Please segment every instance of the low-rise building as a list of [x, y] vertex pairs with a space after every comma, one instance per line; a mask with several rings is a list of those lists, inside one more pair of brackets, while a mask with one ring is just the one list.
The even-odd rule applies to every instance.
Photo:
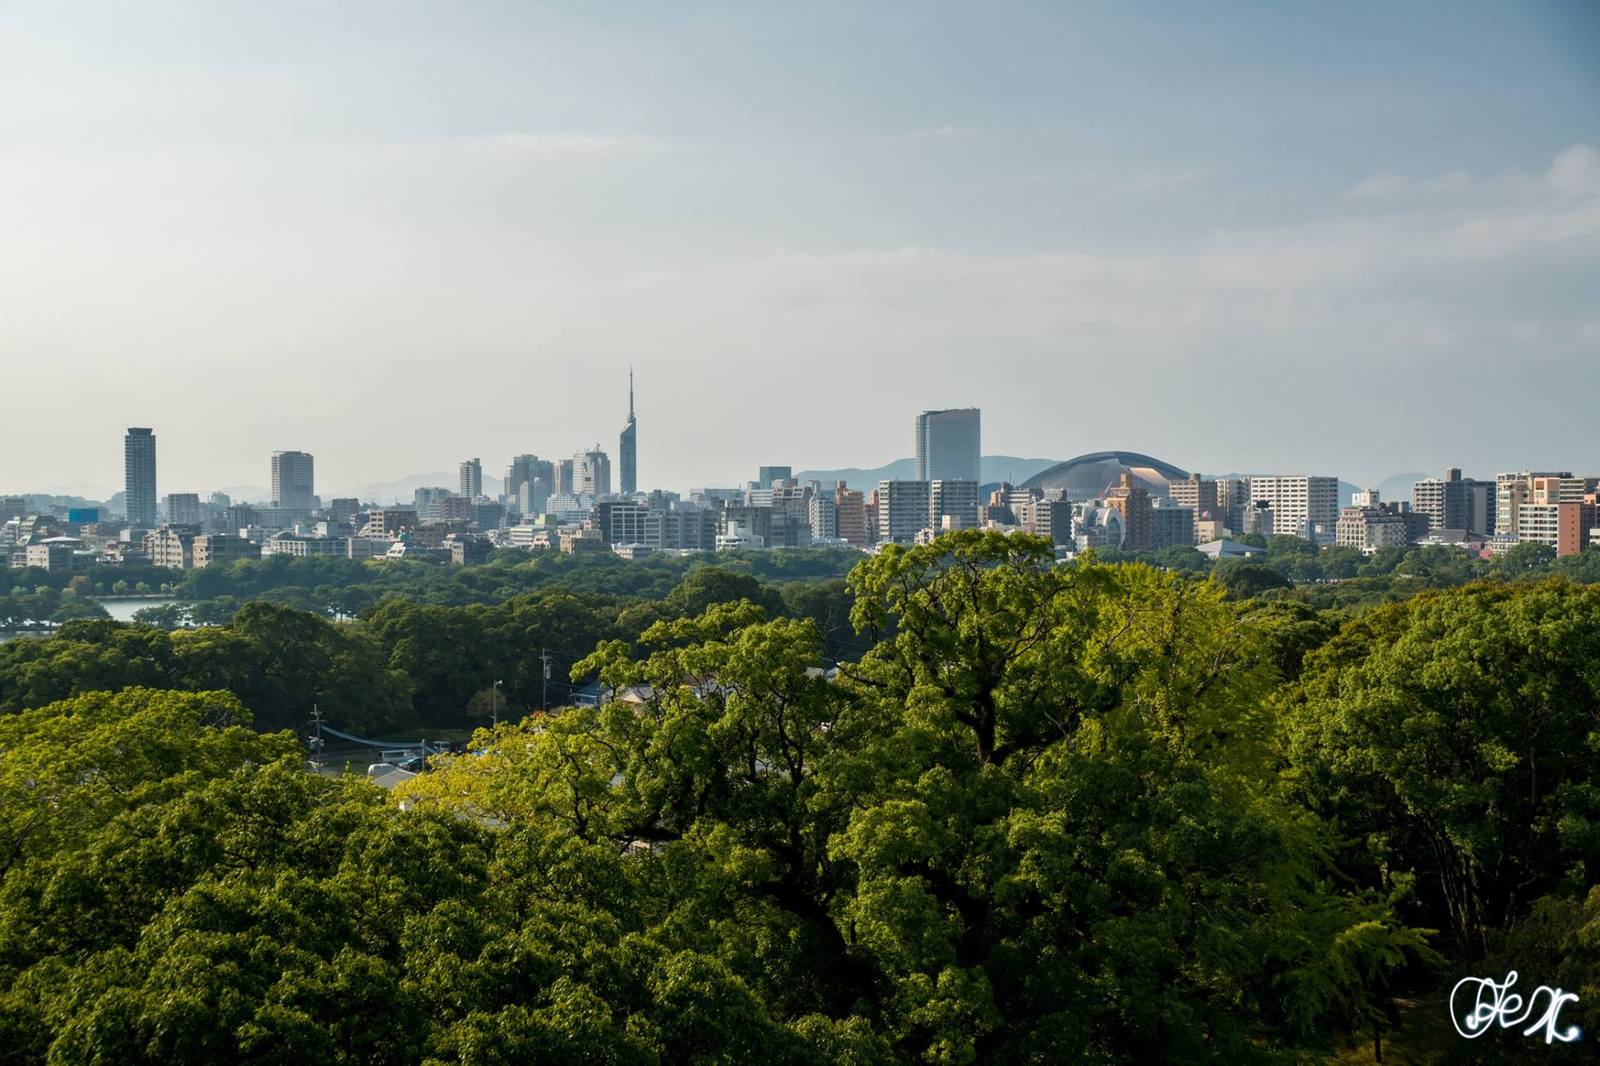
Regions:
[[245, 538], [233, 535], [202, 534], [194, 537], [192, 544], [192, 567], [198, 569], [214, 565], [225, 566], [245, 559], [260, 559], [261, 547]]

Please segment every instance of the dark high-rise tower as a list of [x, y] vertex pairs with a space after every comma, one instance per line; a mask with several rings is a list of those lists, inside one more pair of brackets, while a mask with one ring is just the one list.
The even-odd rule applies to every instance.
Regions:
[[125, 461], [125, 508], [130, 527], [155, 527], [157, 517], [156, 458], [156, 441], [152, 428], [128, 428], [124, 443]]
[[980, 412], [975, 408], [924, 411], [916, 418], [916, 476], [918, 480], [963, 480], [981, 483]]
[[637, 490], [636, 459], [636, 420], [634, 410], [633, 372], [630, 367], [629, 380], [629, 408], [627, 420], [619, 439], [619, 470], [620, 490], [623, 495], [633, 495]]

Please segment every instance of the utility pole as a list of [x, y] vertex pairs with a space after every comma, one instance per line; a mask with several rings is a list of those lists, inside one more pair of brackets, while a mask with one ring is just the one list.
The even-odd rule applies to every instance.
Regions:
[[312, 718], [314, 729], [313, 735], [309, 740], [309, 746], [313, 754], [313, 766], [319, 772], [322, 768], [321, 754], [324, 746], [324, 742], [321, 731], [321, 722], [320, 711], [314, 701]]
[[492, 726], [498, 727], [498, 693], [503, 682], [500, 679], [493, 682], [492, 691]]
[[541, 710], [546, 712], [548, 708], [548, 682], [551, 674], [550, 657], [547, 649], [541, 648], [540, 658], [542, 663]]

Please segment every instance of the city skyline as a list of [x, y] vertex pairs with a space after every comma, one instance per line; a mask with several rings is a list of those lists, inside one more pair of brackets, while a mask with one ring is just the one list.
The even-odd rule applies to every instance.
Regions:
[[[1205, 470], [1239, 468], [1268, 451], [1279, 469], [1338, 469], [1355, 483], [1456, 464], [1479, 472], [1581, 462], [1595, 445], [1586, 403], [1600, 388], [1600, 329], [1591, 284], [1600, 264], [1600, 74], [1594, 5], [1433, 3], [1306, 9], [1003, 5], [1006, 10], [848, 7], [615, 12], [583, 5], [487, 6], [472, 20], [420, 5], [347, 6], [11, 5], [0, 19], [0, 154], [1, 279], [10, 299], [1, 341], [11, 389], [39, 400], [10, 412], [12, 434], [52, 446], [2, 458], [0, 483], [36, 492], [118, 484], [102, 460], [121, 426], [161, 427], [165, 486], [230, 485], [286, 440], [319, 456], [319, 480], [331, 486], [444, 469], [468, 454], [501, 457], [613, 438], [616, 382], [631, 363], [650, 384], [647, 483], [690, 486], [738, 477], [728, 441], [811, 468], [877, 462], [908, 454], [900, 424], [877, 417], [885, 397], [913, 411], [964, 403], [986, 409], [989, 452], [1059, 457], [1129, 447]], [[374, 412], [403, 432], [360, 432]], [[422, 60], [451, 92], [411, 76]], [[383, 47], [366, 47], [374, 19], [387, 27]], [[535, 435], [511, 396], [534, 404]], [[66, 411], [88, 434], [58, 433]]]

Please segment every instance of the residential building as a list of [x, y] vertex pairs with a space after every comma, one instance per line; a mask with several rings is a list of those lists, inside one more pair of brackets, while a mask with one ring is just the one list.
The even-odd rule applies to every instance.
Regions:
[[931, 483], [926, 480], [881, 480], [877, 486], [878, 542], [908, 544], [914, 543], [918, 532], [928, 527], [931, 509]]
[[875, 524], [869, 524], [864, 493], [850, 489], [841, 483], [834, 491], [835, 535], [862, 549], [870, 547], [874, 539], [870, 534], [875, 531]]
[[67, 537], [51, 537], [24, 546], [19, 557], [23, 568], [35, 568], [51, 572], [67, 572], [74, 568], [78, 549], [82, 547], [81, 541]]
[[935, 530], [970, 529], [978, 526], [979, 486], [975, 480], [935, 479], [929, 483], [929, 510], [927, 526]]
[[661, 543], [661, 511], [653, 511], [642, 502], [630, 499], [596, 502], [593, 512], [593, 522], [601, 537], [608, 545], [623, 544], [644, 544], [658, 548]]
[[838, 523], [838, 514], [835, 494], [818, 490], [812, 493], [808, 502], [808, 519], [813, 539], [818, 540], [824, 539], [833, 540], [839, 538]]
[[1484, 534], [1493, 532], [1496, 495], [1496, 487], [1490, 483], [1462, 477], [1460, 468], [1448, 468], [1442, 479], [1430, 478], [1414, 483], [1412, 497], [1412, 510], [1428, 516], [1430, 530], [1460, 530]]
[[980, 410], [975, 408], [924, 411], [916, 417], [916, 479], [923, 481], [950, 480], [981, 483], [981, 451]]
[[174, 493], [165, 497], [165, 506], [167, 522], [177, 525], [200, 525], [202, 521], [201, 504], [197, 493]]
[[[1122, 548], [1131, 551], [1147, 551], [1156, 548], [1155, 531], [1151, 500], [1147, 490], [1129, 473], [1124, 472], [1121, 476], [1119, 485], [1107, 492], [1104, 504], [1107, 509], [1117, 512], [1121, 518], [1122, 532]], [[1192, 525], [1190, 533], [1192, 539]]]
[[475, 457], [460, 463], [458, 469], [458, 495], [469, 501], [475, 500], [482, 496], [482, 466], [479, 458]]
[[271, 463], [271, 494], [274, 507], [292, 510], [314, 511], [319, 505], [314, 489], [314, 463], [313, 456], [305, 452], [289, 450], [273, 452]]
[[1195, 545], [1195, 512], [1191, 509], [1180, 505], [1167, 497], [1159, 497], [1151, 500], [1150, 521], [1152, 547], [1157, 550], [1177, 546], [1189, 547]]
[[1339, 513], [1339, 490], [1337, 477], [1297, 475], [1279, 475], [1249, 478], [1249, 493], [1253, 503], [1267, 503], [1273, 514], [1273, 524], [1276, 533], [1293, 535], [1316, 541], [1320, 535], [1333, 538]]
[[456, 565], [476, 565], [486, 561], [493, 549], [493, 544], [488, 538], [475, 534], [450, 533], [446, 537], [443, 545], [449, 548], [451, 561]]
[[419, 512], [413, 508], [377, 508], [368, 511], [365, 523], [358, 532], [358, 536], [392, 540], [404, 533], [416, 529], [420, 523]]
[[1172, 480], [1169, 484], [1169, 497], [1176, 505], [1186, 508], [1199, 518], [1218, 509], [1218, 481], [1203, 479], [1199, 473], [1192, 473], [1188, 479]]
[[297, 557], [349, 557], [348, 537], [321, 537], [284, 532], [275, 535], [267, 541], [265, 555], [287, 555]]
[[136, 528], [153, 528], [157, 521], [157, 502], [156, 439], [152, 428], [130, 427], [126, 432], [124, 443], [125, 471], [125, 508], [129, 526]]
[[225, 566], [244, 559], [259, 559], [262, 553], [260, 546], [245, 538], [234, 535], [204, 534], [193, 537], [191, 552], [192, 568], [199, 569], [214, 565]]
[[361, 506], [358, 498], [334, 498], [329, 505], [328, 510], [329, 517], [335, 521], [350, 524], [354, 524], [361, 513]]
[[191, 527], [181, 529], [170, 526], [163, 526], [147, 534], [145, 538], [146, 549], [152, 566], [178, 570], [191, 570], [194, 564], [193, 545], [197, 535]]
[[1373, 495], [1366, 505], [1356, 505], [1342, 509], [1336, 522], [1335, 539], [1336, 546], [1354, 548], [1366, 554], [1372, 554], [1387, 547], [1403, 547], [1411, 541], [1411, 532], [1403, 515], [1397, 508], [1381, 506]]
[[[1503, 545], [1519, 535], [1518, 530], [1523, 522], [1519, 511], [1524, 504], [1533, 502], [1534, 482], [1543, 482], [1543, 503], [1562, 502], [1563, 483], [1572, 478], [1571, 472], [1522, 472], [1496, 474], [1495, 482], [1496, 492], [1493, 531], [1499, 544]], [[1555, 479], [1555, 498], [1551, 499], [1551, 479]], [[1581, 498], [1581, 489], [1572, 499]]]

